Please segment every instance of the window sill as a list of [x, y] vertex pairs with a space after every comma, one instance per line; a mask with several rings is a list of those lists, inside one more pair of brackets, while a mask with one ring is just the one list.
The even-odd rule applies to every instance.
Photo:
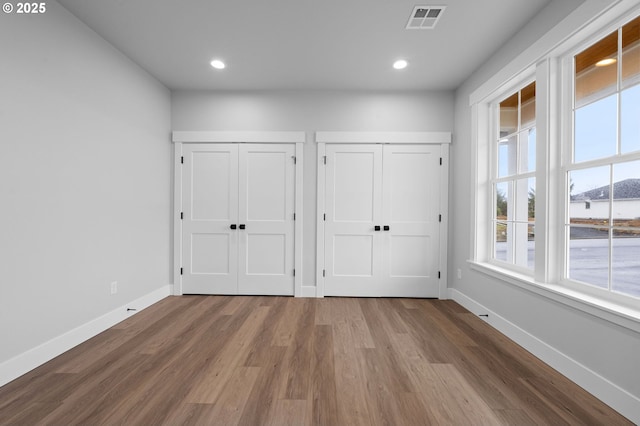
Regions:
[[514, 272], [491, 264], [477, 262], [469, 260], [469, 264], [472, 269], [491, 277], [496, 278], [533, 293], [597, 317], [636, 332], [640, 334], [640, 309], [605, 300], [556, 284], [541, 283], [537, 282], [531, 277]]

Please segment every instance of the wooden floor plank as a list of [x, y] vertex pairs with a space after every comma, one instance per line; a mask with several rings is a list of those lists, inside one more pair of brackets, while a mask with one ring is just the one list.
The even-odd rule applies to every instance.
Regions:
[[288, 400], [306, 400], [308, 397], [312, 351], [313, 337], [315, 318], [315, 301], [312, 299], [306, 299], [302, 305], [302, 310], [296, 322], [297, 326], [285, 357], [287, 363], [289, 367], [285, 374], [286, 380], [281, 384], [280, 398]]
[[455, 421], [458, 424], [492, 425], [499, 424], [499, 420], [477, 392], [462, 376], [458, 371], [455, 366], [448, 364], [432, 364], [432, 369], [439, 381], [438, 385], [446, 389], [450, 399], [454, 401], [455, 406], [457, 407], [456, 414], [461, 421]]
[[238, 367], [233, 371], [229, 380], [226, 384], [224, 393], [220, 397], [215, 404], [196, 404], [188, 403], [167, 418], [165, 424], [175, 424], [224, 425], [236, 425], [239, 421], [249, 397], [250, 391], [255, 384], [261, 370], [259, 367]]
[[307, 404], [305, 400], [281, 400], [276, 401], [271, 414], [266, 424], [269, 426], [296, 426], [308, 423], [307, 422], [305, 417], [306, 415], [306, 406]]
[[262, 425], [267, 423], [271, 417], [273, 411], [277, 400], [277, 388], [282, 379], [287, 367], [284, 361], [284, 355], [287, 348], [274, 346], [270, 348], [266, 355], [258, 377], [254, 385], [249, 392], [249, 396], [241, 417], [237, 424], [242, 425]]
[[526, 414], [523, 410], [515, 409], [499, 409], [494, 411], [494, 413], [499, 420], [501, 424], [507, 425], [530, 426], [537, 426], [538, 424]]
[[316, 325], [314, 331], [313, 338], [313, 356], [311, 366], [311, 373], [308, 410], [310, 413], [310, 424], [317, 425], [335, 425], [339, 424], [338, 418], [337, 399], [337, 393], [335, 373], [334, 350], [332, 325]]
[[365, 351], [364, 353], [374, 353], [377, 358], [377, 362], [386, 378], [386, 382], [392, 383], [390, 391], [398, 393], [408, 393], [415, 392], [415, 388], [412, 383], [406, 371], [401, 368], [401, 364], [399, 360], [398, 348], [389, 344], [390, 340], [390, 334], [394, 333], [394, 328], [389, 320], [387, 315], [378, 315], [382, 308], [376, 299], [363, 299], [360, 304], [368, 326], [372, 333], [376, 351]]
[[331, 298], [322, 298], [316, 300], [316, 319], [315, 323], [318, 325], [330, 325], [333, 323], [333, 319], [331, 310], [332, 308], [333, 302]]
[[494, 425], [581, 424], [630, 425], [629, 421], [453, 301], [414, 299], [368, 299], [346, 298], [304, 299], [281, 297], [184, 296], [167, 298], [0, 388], [0, 424], [39, 424], [270, 425], [374, 425], [489, 424]]
[[304, 300], [300, 299], [291, 298], [286, 301], [286, 309], [284, 314], [277, 325], [276, 329], [271, 342], [271, 346], [278, 346], [287, 347], [292, 343], [297, 327], [297, 322], [303, 313], [305, 305]]
[[400, 385], [396, 380], [393, 380], [393, 372], [390, 365], [379, 348], [363, 348], [358, 351], [362, 354], [359, 358], [363, 372], [364, 380], [364, 386], [366, 390], [367, 402], [371, 425], [388, 425], [397, 424], [401, 416], [399, 407], [395, 395], [405, 393], [404, 386]]
[[245, 366], [261, 366], [270, 349], [272, 341], [277, 330], [277, 326], [281, 321], [283, 316], [287, 310], [287, 303], [288, 298], [272, 298], [276, 303], [271, 306], [270, 313], [260, 326], [246, 356], [244, 363]]
[[214, 404], [224, 388], [231, 376], [234, 369], [241, 364], [249, 349], [249, 344], [256, 334], [259, 329], [260, 324], [265, 320], [271, 308], [264, 306], [258, 306], [242, 324], [240, 328], [216, 358], [214, 362], [210, 363], [207, 369], [198, 375], [198, 382], [192, 389], [187, 398], [187, 402], [193, 403]]
[[352, 331], [344, 319], [340, 319], [337, 323], [332, 326], [334, 347], [334, 358], [336, 391], [339, 397], [337, 403], [339, 424], [362, 425], [368, 425], [370, 421], [369, 412], [365, 395], [366, 391], [364, 376], [359, 358], [359, 353], [353, 344]]

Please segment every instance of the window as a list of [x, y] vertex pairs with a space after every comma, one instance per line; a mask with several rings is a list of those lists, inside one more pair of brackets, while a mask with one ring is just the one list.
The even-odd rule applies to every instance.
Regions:
[[493, 214], [491, 214], [493, 242], [492, 258], [497, 261], [529, 270], [534, 269], [535, 252], [534, 248], [535, 228], [535, 186], [536, 156], [535, 81], [496, 104], [496, 136], [494, 140], [495, 153], [493, 157], [495, 162], [491, 183], [493, 198]]
[[488, 80], [471, 94], [470, 101], [475, 160], [475, 208], [472, 212], [472, 268], [493, 277], [608, 319], [611, 312], [619, 312], [619, 324], [628, 326], [629, 314], [633, 317], [633, 330], [640, 330], [640, 12], [639, 5], [632, 15], [621, 7], [618, 22], [595, 22], [541, 57], [531, 55], [529, 65], [518, 72], [511, 68]]
[[567, 203], [565, 226], [566, 249], [565, 278], [618, 294], [640, 297], [640, 55], [640, 16], [614, 31], [574, 56], [573, 77], [573, 134], [570, 158], [566, 161]]

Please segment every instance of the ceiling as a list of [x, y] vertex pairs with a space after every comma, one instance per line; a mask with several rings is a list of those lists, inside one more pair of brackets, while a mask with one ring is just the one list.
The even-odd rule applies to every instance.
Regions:
[[[437, 0], [433, 2], [412, 0], [58, 0], [63, 6], [109, 42], [171, 89], [218, 90], [278, 90], [301, 89], [370, 90], [449, 90], [457, 87], [501, 46], [540, 11], [551, 0]], [[406, 26], [415, 5], [437, 5], [446, 7], [436, 27], [428, 30], [406, 30]], [[228, 68], [216, 71], [208, 64], [214, 57], [224, 59]], [[399, 57], [408, 60], [410, 66], [400, 71], [394, 70], [391, 63]]]

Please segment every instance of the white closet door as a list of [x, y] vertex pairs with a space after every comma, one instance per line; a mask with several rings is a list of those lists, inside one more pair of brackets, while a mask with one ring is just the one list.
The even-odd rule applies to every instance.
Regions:
[[239, 240], [239, 263], [238, 290], [239, 294], [280, 295], [294, 295], [294, 225], [295, 171], [294, 160], [295, 148], [292, 144], [262, 145], [241, 144], [240, 148], [239, 161], [239, 228], [238, 232]]
[[229, 228], [237, 223], [238, 211], [238, 150], [236, 145], [226, 145], [185, 144], [183, 152], [183, 216], [182, 227], [183, 273], [182, 280], [183, 294], [237, 294], [237, 265], [238, 232]]
[[438, 297], [439, 293], [438, 270], [439, 258], [440, 171], [440, 147], [427, 145], [384, 145], [383, 207], [384, 271], [382, 293], [390, 296], [413, 297]]
[[382, 262], [381, 231], [376, 231], [374, 227], [382, 225], [381, 197], [382, 191], [382, 145], [328, 145], [326, 151], [327, 159], [326, 174], [325, 263], [325, 296], [367, 296], [376, 294], [380, 285]]

